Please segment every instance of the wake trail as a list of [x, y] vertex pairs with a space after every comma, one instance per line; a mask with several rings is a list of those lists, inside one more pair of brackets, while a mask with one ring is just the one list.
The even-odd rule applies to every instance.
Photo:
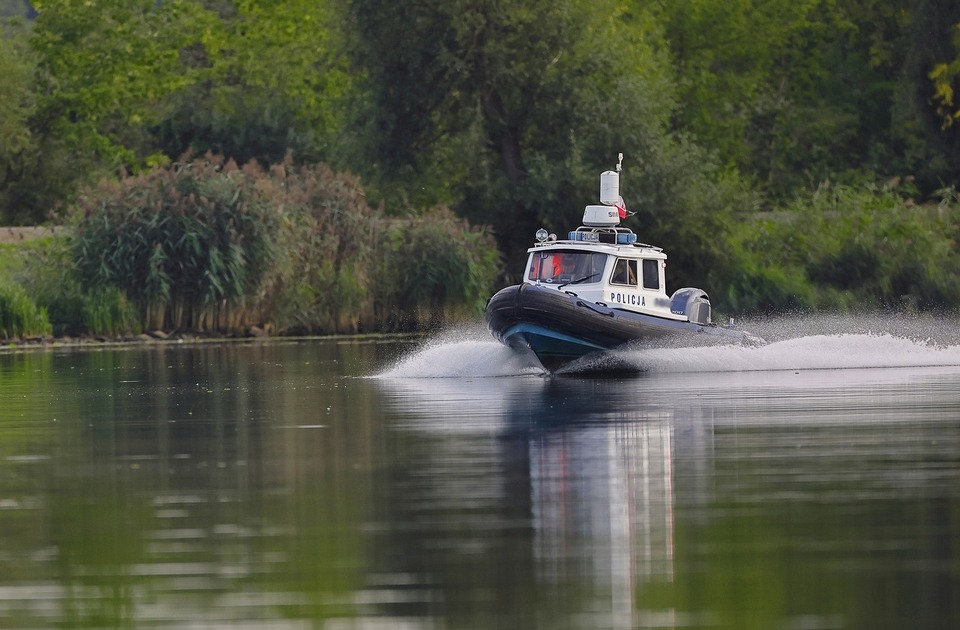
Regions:
[[[807, 317], [746, 324], [742, 327], [771, 341], [759, 346], [725, 345], [665, 347], [647, 346], [617, 350], [598, 357], [587, 357], [566, 368], [563, 373], [644, 372], [657, 373], [726, 372], [924, 367], [960, 367], [960, 340], [955, 322], [915, 319], [811, 318]], [[519, 355], [486, 335], [484, 330], [447, 331], [376, 376], [383, 378], [501, 377], [543, 373], [525, 365]]]
[[851, 334], [847, 335], [815, 335], [771, 343], [758, 347], [732, 346], [715, 346], [695, 348], [683, 348], [627, 350], [616, 353], [620, 359], [638, 370], [656, 372], [716, 372], [915, 367], [944, 366], [960, 366], [960, 346], [941, 347], [890, 335]]

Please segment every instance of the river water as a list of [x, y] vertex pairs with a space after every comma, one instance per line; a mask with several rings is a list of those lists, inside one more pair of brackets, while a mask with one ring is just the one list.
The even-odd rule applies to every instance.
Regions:
[[926, 319], [794, 319], [753, 322], [766, 345], [636, 349], [565, 375], [545, 376], [518, 364], [511, 353], [478, 330], [451, 330], [426, 339], [324, 339], [56, 350], [0, 354], [0, 627], [249, 628], [734, 628], [739, 629], [960, 628], [960, 350], [956, 322]]

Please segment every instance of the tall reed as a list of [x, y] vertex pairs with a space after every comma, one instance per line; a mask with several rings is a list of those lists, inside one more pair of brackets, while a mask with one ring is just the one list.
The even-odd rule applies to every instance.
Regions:
[[14, 284], [0, 283], [0, 339], [7, 339], [19, 337], [46, 336], [53, 332], [45, 309], [38, 307], [21, 286]]
[[272, 174], [282, 182], [285, 223], [283, 250], [287, 257], [282, 277], [285, 288], [278, 314], [278, 326], [292, 332], [355, 332], [373, 325], [373, 287], [377, 281], [373, 260], [383, 214], [368, 205], [359, 180], [349, 174], [335, 173], [324, 165], [296, 168], [288, 163], [272, 168]]
[[99, 188], [81, 201], [73, 235], [73, 254], [83, 286], [88, 290], [117, 287], [136, 303], [145, 327], [230, 332], [261, 321], [258, 305], [271, 290], [275, 272], [276, 246], [280, 220], [277, 206], [271, 202], [269, 186], [262, 186], [266, 175], [254, 164], [239, 169], [233, 162], [211, 156], [101, 184]]
[[85, 331], [91, 334], [113, 337], [139, 332], [139, 320], [135, 306], [128, 301], [125, 294], [117, 287], [107, 287], [84, 294], [81, 305], [82, 319]]
[[500, 259], [492, 236], [486, 228], [471, 225], [443, 206], [431, 209], [419, 217], [390, 223], [383, 233], [385, 246], [379, 256], [377, 315], [382, 327], [393, 329], [416, 329], [479, 314], [493, 290], [500, 264]]
[[110, 301], [112, 310], [85, 306], [84, 317], [100, 327], [127, 326], [121, 303], [128, 298], [137, 306], [141, 327], [237, 333], [256, 323], [287, 333], [331, 333], [418, 328], [433, 322], [478, 315], [498, 272], [499, 258], [491, 234], [458, 218], [446, 207], [429, 210], [416, 217], [392, 218], [369, 206], [359, 181], [349, 174], [335, 173], [324, 165], [295, 167], [289, 160], [265, 170], [253, 163], [240, 168], [232, 162], [210, 155], [104, 184], [84, 197], [77, 211], [70, 251], [84, 292]]

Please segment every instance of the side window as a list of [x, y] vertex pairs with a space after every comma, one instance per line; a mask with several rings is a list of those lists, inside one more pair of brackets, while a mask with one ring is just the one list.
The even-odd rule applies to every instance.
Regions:
[[657, 290], [660, 288], [659, 267], [660, 269], [659, 261], [654, 259], [645, 259], [642, 261], [643, 265], [643, 288]]
[[541, 274], [545, 257], [539, 252], [531, 253], [530, 271], [528, 275], [528, 279], [533, 280], [538, 280], [542, 278]]
[[616, 284], [637, 286], [637, 263], [635, 260], [623, 259], [618, 259], [615, 264], [613, 274], [611, 280], [611, 284]]

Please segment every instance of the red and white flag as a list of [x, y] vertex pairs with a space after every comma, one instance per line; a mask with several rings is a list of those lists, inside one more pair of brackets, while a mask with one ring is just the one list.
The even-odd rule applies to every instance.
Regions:
[[626, 206], [622, 196], [618, 196], [618, 201], [615, 206], [617, 208], [620, 219], [624, 219], [630, 216], [626, 208]]

